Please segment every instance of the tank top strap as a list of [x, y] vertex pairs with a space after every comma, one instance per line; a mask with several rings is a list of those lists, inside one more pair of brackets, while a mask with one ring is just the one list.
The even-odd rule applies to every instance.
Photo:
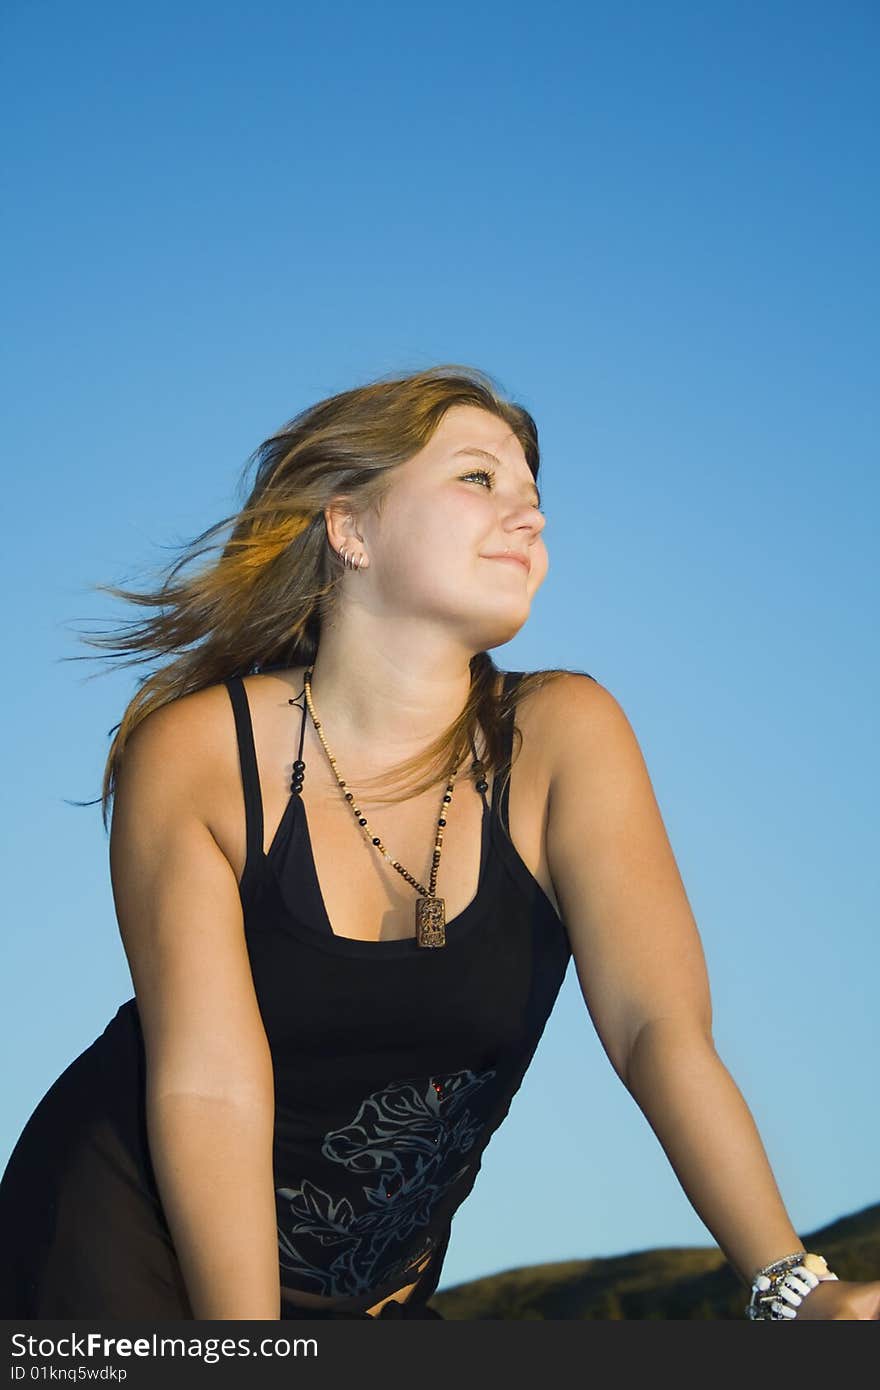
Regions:
[[250, 708], [245, 687], [241, 675], [234, 675], [224, 680], [232, 705], [235, 722], [244, 797], [246, 824], [246, 867], [257, 861], [262, 852], [264, 831], [262, 801]]
[[[506, 831], [509, 826], [509, 798], [510, 778], [509, 774], [513, 749], [515, 707], [505, 721], [503, 733], [503, 760], [501, 766], [495, 772], [492, 789], [492, 811]], [[522, 671], [509, 671], [504, 674], [502, 692], [506, 697], [526, 673]]]

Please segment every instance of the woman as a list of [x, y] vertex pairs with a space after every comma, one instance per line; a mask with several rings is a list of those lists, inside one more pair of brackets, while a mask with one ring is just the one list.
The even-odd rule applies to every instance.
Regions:
[[[713, 1048], [709, 992], [700, 942], [632, 730], [614, 697], [585, 672], [499, 673], [487, 653], [520, 632], [547, 571], [535, 421], [474, 369], [452, 366], [369, 384], [308, 408], [260, 446], [256, 481], [216, 564], [181, 580], [174, 569], [155, 596], [108, 590], [161, 610], [132, 633], [92, 642], [172, 658], [145, 681], [123, 715], [104, 770], [103, 811], [113, 798], [110, 858], [115, 907], [136, 993], [42, 1099], [23, 1131], [0, 1185], [3, 1316], [196, 1318], [429, 1317], [455, 1212], [474, 1185], [483, 1152], [521, 1084], [573, 953], [586, 1002], [615, 1071], [644, 1108], [698, 1212], [745, 1281], [763, 1266], [769, 1291], [807, 1317], [875, 1317], [880, 1283], [854, 1285], [808, 1272], [746, 1105]], [[381, 795], [392, 773], [411, 775], [402, 793]]]

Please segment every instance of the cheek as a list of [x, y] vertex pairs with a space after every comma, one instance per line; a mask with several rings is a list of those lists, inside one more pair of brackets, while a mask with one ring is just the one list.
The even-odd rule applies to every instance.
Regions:
[[486, 548], [493, 529], [494, 518], [491, 508], [479, 494], [472, 496], [465, 492], [460, 494], [448, 493], [400, 500], [393, 513], [389, 514], [381, 536], [382, 552], [403, 566], [423, 568], [443, 562], [460, 565], [463, 560], [474, 558]]
[[436, 591], [441, 576], [452, 574], [460, 567], [461, 537], [465, 528], [448, 507], [436, 507], [416, 499], [406, 502], [402, 500], [383, 526], [377, 549], [377, 557], [381, 562], [383, 581], [389, 586], [388, 593]]
[[549, 566], [549, 558], [547, 548], [543, 541], [539, 539], [532, 549], [532, 567], [529, 578], [531, 587], [536, 588], [542, 583], [547, 574]]

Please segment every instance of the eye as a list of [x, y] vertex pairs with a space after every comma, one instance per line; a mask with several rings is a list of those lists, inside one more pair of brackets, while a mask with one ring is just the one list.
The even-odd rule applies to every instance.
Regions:
[[[472, 478], [479, 477], [489, 480], [490, 490], [494, 484], [495, 476], [495, 471], [483, 468], [478, 468], [465, 475], [461, 475], [461, 480], [467, 481]], [[539, 515], [544, 516], [539, 503], [535, 503], [533, 508], [538, 511]]]
[[462, 476], [462, 480], [467, 480], [476, 477], [481, 477], [490, 481], [490, 491], [491, 485], [494, 481], [495, 475], [493, 471], [484, 468], [480, 468]]

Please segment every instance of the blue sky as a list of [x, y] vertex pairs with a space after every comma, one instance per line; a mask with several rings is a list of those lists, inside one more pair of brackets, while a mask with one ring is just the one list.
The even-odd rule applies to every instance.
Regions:
[[[115, 921], [100, 808], [69, 805], [98, 796], [109, 732], [136, 688], [132, 668], [89, 679], [103, 667], [75, 634], [136, 615], [90, 586], [133, 581], [240, 503], [238, 479], [255, 445], [306, 404], [381, 374], [455, 360], [479, 366], [534, 413], [540, 431], [550, 570], [523, 631], [494, 658], [512, 670], [561, 665], [590, 671], [618, 697], [638, 736], [704, 944], [712, 988], [716, 1045], [753, 1111], [792, 1222], [801, 1233], [879, 1199], [876, 1089], [877, 873], [877, 613], [878, 187], [876, 179], [878, 10], [872, 3], [489, 4], [296, 6], [257, 4], [7, 4], [3, 18], [7, 215], [4, 231], [6, 430], [4, 569], [7, 676], [4, 683], [6, 904], [0, 1045], [12, 1062], [0, 1119], [0, 1163], [41, 1095], [133, 992]], [[570, 969], [530, 1071], [456, 1221], [440, 1287], [514, 1266], [661, 1246], [713, 1244], [642, 1113], [609, 1067]]]

